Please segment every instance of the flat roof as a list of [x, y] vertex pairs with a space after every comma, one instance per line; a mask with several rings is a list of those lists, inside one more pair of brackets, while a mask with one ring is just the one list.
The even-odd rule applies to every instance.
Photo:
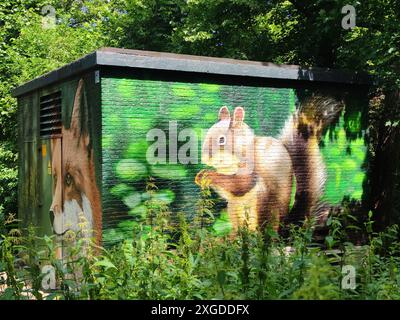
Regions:
[[295, 80], [317, 82], [350, 84], [367, 85], [372, 83], [371, 77], [367, 74], [362, 72], [355, 72], [344, 70], [338, 70], [326, 68], [304, 68], [297, 65], [281, 65], [265, 62], [210, 57], [178, 54], [159, 52], [112, 48], [101, 48], [75, 61], [60, 68], [45, 74], [14, 89], [12, 93], [14, 97], [20, 96], [55, 83], [59, 82], [93, 68], [100, 66], [135, 68], [156, 70], [177, 71], [182, 72], [247, 77], [286, 80]]

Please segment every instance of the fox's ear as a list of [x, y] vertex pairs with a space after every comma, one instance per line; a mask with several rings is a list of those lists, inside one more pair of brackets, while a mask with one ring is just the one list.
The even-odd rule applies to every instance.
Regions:
[[234, 113], [233, 119], [235, 123], [236, 124], [242, 124], [244, 120], [245, 115], [245, 111], [243, 107], [240, 106], [235, 108]]
[[230, 114], [229, 110], [227, 106], [224, 106], [220, 108], [218, 118], [220, 121], [223, 120], [230, 120]]
[[82, 97], [83, 87], [83, 83], [84, 85], [83, 79], [80, 79], [78, 83], [77, 89], [75, 95], [72, 114], [71, 118], [70, 129], [73, 132], [75, 136], [79, 136], [81, 133], [81, 115], [80, 110]]
[[70, 125], [70, 129], [75, 137], [79, 137], [81, 134], [81, 113], [80, 111], [82, 98], [83, 88], [83, 83], [84, 85], [83, 79], [80, 79], [77, 88], [74, 100], [73, 108]]

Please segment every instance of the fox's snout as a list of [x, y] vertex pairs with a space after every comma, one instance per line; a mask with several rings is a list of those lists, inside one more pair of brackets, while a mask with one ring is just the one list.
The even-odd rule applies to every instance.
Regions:
[[55, 216], [58, 215], [62, 214], [62, 204], [57, 202], [57, 195], [53, 195], [53, 201], [51, 205], [49, 211], [49, 215], [52, 228], [54, 225]]

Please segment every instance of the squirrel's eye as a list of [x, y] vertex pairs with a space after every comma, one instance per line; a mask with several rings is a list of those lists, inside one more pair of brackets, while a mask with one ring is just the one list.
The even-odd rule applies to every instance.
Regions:
[[65, 182], [67, 186], [70, 186], [72, 183], [72, 176], [68, 173], [67, 173], [65, 178]]
[[226, 143], [226, 137], [224, 136], [220, 136], [218, 139], [218, 144], [221, 145], [225, 145]]

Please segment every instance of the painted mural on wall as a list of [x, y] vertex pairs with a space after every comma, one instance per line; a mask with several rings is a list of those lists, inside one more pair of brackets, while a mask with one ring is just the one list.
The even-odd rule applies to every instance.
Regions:
[[82, 231], [82, 226], [90, 233], [86, 236], [95, 236], [99, 243], [101, 239], [101, 223], [102, 223], [100, 194], [95, 179], [95, 171], [93, 150], [90, 143], [90, 137], [86, 122], [82, 120], [82, 110], [85, 106], [84, 80], [80, 80], [78, 84], [74, 99], [70, 124], [69, 127], [62, 126], [62, 139], [58, 138], [53, 138], [51, 142], [51, 149], [53, 185], [52, 203], [49, 209], [51, 217], [53, 230], [56, 235], [63, 236], [70, 230], [77, 232]]
[[301, 104], [297, 112], [290, 116], [278, 138], [263, 136], [256, 136], [251, 128], [245, 122], [245, 108], [236, 106], [231, 117], [229, 109], [224, 106], [219, 111], [218, 122], [209, 129], [206, 135], [202, 150], [202, 163], [214, 169], [210, 170], [206, 169], [199, 172], [196, 177], [197, 184], [201, 185], [201, 179], [208, 179], [211, 187], [223, 198], [227, 201], [227, 209], [234, 231], [247, 220], [248, 227], [254, 231], [257, 227], [263, 227], [270, 221], [277, 231], [281, 221], [288, 215], [294, 181], [296, 190], [294, 205], [290, 216], [296, 215], [297, 219], [307, 216], [315, 215], [321, 219], [329, 214], [329, 208], [318, 208], [319, 201], [323, 193], [326, 180], [326, 172], [319, 146], [320, 138], [324, 129], [337, 119], [342, 109], [342, 105], [333, 99], [325, 97], [309, 98]]
[[[183, 212], [191, 219], [196, 215], [196, 203], [200, 196], [199, 184], [206, 179], [214, 192], [216, 220], [212, 227], [217, 234], [231, 233], [242, 223], [246, 213], [250, 227], [254, 228], [268, 221], [272, 221], [277, 229], [278, 223], [309, 215], [315, 215], [322, 221], [332, 207], [339, 206], [345, 197], [360, 201], [363, 191], [362, 185], [365, 175], [363, 168], [366, 152], [360, 121], [361, 110], [350, 108], [329, 95], [317, 95], [310, 92], [300, 99], [294, 89], [211, 84], [205, 83], [188, 83], [147, 80], [104, 78], [102, 82], [102, 160], [103, 182], [102, 188], [103, 238], [106, 244], [132, 236], [132, 228], [145, 219], [146, 211], [145, 203], [151, 197], [164, 201], [174, 213]], [[149, 176], [154, 177], [158, 190], [150, 195], [146, 190], [146, 182]], [[156, 160], [149, 161], [149, 152]]]

